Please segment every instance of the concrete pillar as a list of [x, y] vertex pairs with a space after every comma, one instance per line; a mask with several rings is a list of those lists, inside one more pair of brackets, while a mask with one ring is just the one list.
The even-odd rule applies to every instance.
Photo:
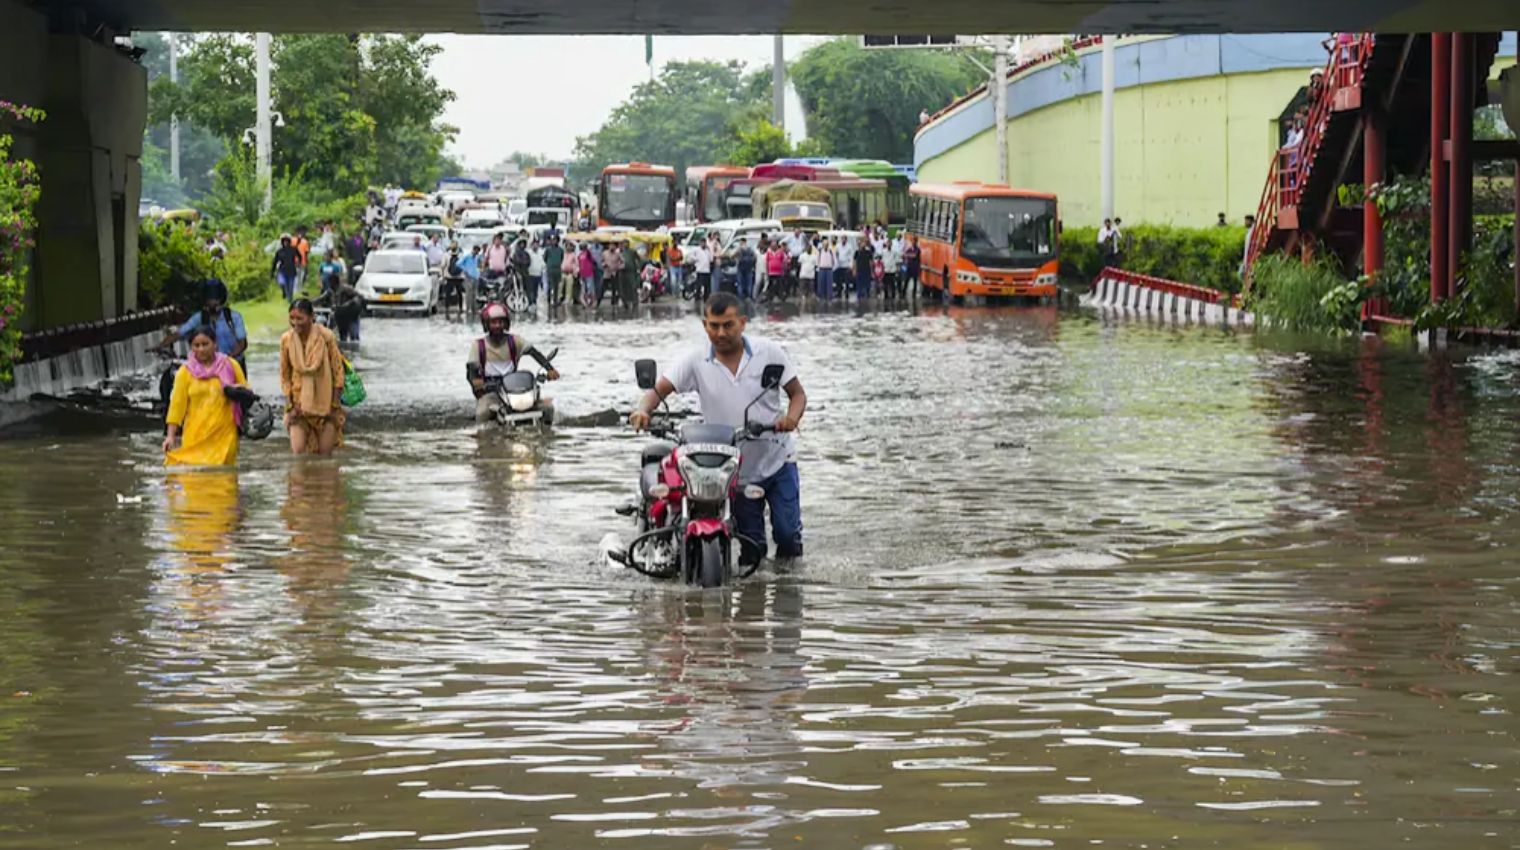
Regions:
[[[1363, 106], [1363, 160], [1364, 164], [1363, 185], [1368, 192], [1383, 181], [1385, 165], [1385, 137], [1384, 118], [1374, 105], [1368, 104]], [[1364, 274], [1373, 280], [1382, 271], [1384, 263], [1384, 240], [1383, 225], [1377, 204], [1370, 196], [1363, 200], [1364, 262]], [[1369, 304], [1369, 309], [1377, 306]]]
[[1464, 259], [1471, 246], [1473, 185], [1471, 149], [1473, 126], [1474, 35], [1467, 33], [1453, 33], [1451, 39], [1450, 156], [1447, 263], [1446, 297], [1454, 296]]
[[1448, 296], [1448, 253], [1447, 248], [1448, 226], [1449, 172], [1444, 153], [1445, 144], [1450, 127], [1450, 109], [1451, 33], [1432, 33], [1431, 38], [1431, 88], [1430, 169], [1431, 191], [1430, 246], [1431, 300], [1433, 304]]
[[997, 147], [998, 167], [998, 182], [1005, 185], [1009, 184], [1009, 157], [1007, 131], [1008, 113], [1007, 89], [1009, 42], [1005, 35], [995, 35], [991, 37], [991, 46], [995, 54], [994, 69], [991, 83], [994, 99], [995, 143]]

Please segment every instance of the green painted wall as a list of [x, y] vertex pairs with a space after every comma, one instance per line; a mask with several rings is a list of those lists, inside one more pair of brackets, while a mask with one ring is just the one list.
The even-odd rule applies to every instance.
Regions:
[[[1115, 212], [1129, 223], [1166, 223], [1194, 226], [1210, 226], [1223, 211], [1235, 222], [1256, 210], [1277, 136], [1276, 119], [1308, 77], [1308, 69], [1280, 69], [1261, 73], [1214, 76], [1120, 89], [1115, 93], [1116, 151]], [[1054, 192], [1061, 197], [1063, 221], [1074, 226], [1100, 224], [1100, 148], [1101, 96], [1094, 94], [1064, 101], [1011, 119], [1008, 132], [1010, 183], [1016, 186]], [[919, 180], [931, 182], [971, 179], [996, 181], [995, 133], [990, 129], [918, 167]]]

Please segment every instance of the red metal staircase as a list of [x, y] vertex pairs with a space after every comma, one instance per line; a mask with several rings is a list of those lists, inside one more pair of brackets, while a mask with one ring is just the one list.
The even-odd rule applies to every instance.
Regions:
[[[1308, 236], [1319, 234], [1333, 216], [1339, 179], [1350, 164], [1348, 153], [1359, 136], [1358, 115], [1366, 91], [1371, 90], [1367, 73], [1379, 51], [1379, 38], [1365, 33], [1333, 49], [1323, 73], [1325, 83], [1317, 96], [1311, 101], [1304, 136], [1296, 146], [1282, 148], [1273, 155], [1246, 254], [1246, 284], [1249, 289], [1250, 271], [1257, 259], [1270, 250], [1293, 250]], [[1384, 58], [1392, 52], [1396, 41], [1401, 48], [1407, 37], [1395, 37], [1382, 41]]]
[[[1355, 270], [1363, 243], [1361, 210], [1339, 206], [1338, 188], [1345, 183], [1362, 183], [1364, 107], [1373, 107], [1386, 116], [1387, 173], [1417, 173], [1429, 167], [1430, 43], [1429, 35], [1359, 34], [1334, 48], [1324, 70], [1325, 85], [1311, 104], [1303, 140], [1293, 149], [1284, 148], [1273, 154], [1246, 255], [1246, 290], [1251, 286], [1251, 269], [1258, 258], [1271, 251], [1294, 251], [1322, 246], [1337, 256], [1348, 270]], [[1498, 48], [1498, 38], [1480, 38], [1476, 44], [1475, 82], [1485, 79]]]

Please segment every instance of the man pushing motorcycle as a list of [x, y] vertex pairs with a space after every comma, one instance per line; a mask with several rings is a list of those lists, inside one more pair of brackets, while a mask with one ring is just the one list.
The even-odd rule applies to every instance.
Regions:
[[[740, 472], [740, 486], [757, 485], [764, 490], [764, 499], [734, 498], [732, 505], [734, 523], [742, 544], [740, 564], [753, 565], [765, 556], [768, 548], [765, 537], [764, 516], [766, 504], [770, 507], [772, 535], [778, 558], [797, 558], [803, 554], [803, 534], [800, 506], [800, 483], [795, 457], [795, 434], [807, 404], [806, 394], [784, 349], [774, 341], [745, 335], [747, 320], [737, 296], [720, 292], [707, 301], [702, 323], [711, 345], [691, 350], [644, 395], [628, 421], [637, 431], [648, 427], [652, 411], [672, 392], [697, 392], [704, 422], [736, 428], [745, 427], [746, 407], [752, 423], [773, 424], [775, 435], [745, 441]], [[778, 364], [783, 367], [781, 386], [787, 397], [784, 413], [780, 391], [763, 391], [761, 377], [766, 365]]]
[[510, 312], [504, 304], [493, 302], [485, 306], [480, 313], [483, 329], [487, 333], [472, 344], [466, 366], [466, 374], [477, 401], [476, 420], [481, 423], [492, 421], [502, 403], [498, 394], [490, 390], [489, 384], [518, 369], [518, 364], [523, 356], [531, 356], [545, 369], [548, 380], [558, 380], [560, 375], [547, 358], [520, 335], [510, 333]]

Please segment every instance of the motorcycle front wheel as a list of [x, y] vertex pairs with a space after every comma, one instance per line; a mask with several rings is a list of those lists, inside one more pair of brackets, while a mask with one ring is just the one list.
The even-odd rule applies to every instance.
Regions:
[[729, 583], [728, 553], [725, 542], [716, 537], [690, 541], [687, 546], [688, 554], [688, 582], [704, 588], [720, 587]]

